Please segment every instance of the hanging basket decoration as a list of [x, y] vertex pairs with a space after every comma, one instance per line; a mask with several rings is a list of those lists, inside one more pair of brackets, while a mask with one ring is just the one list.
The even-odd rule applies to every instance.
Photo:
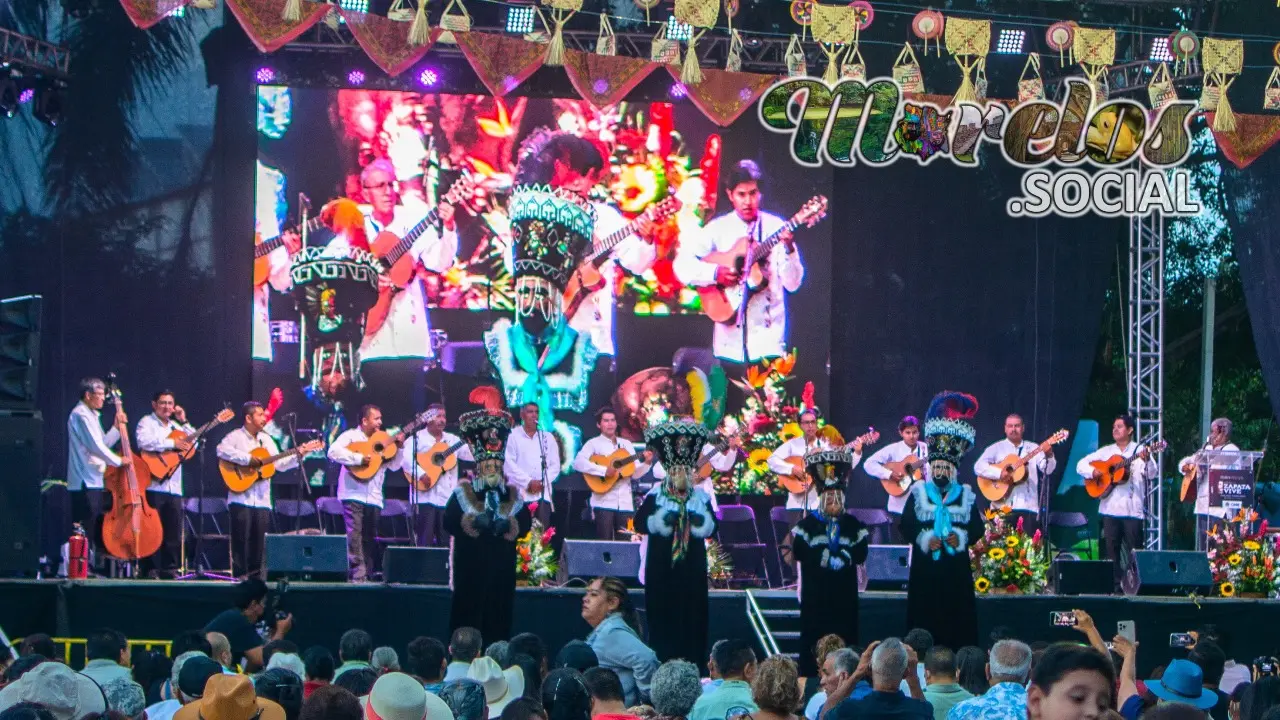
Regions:
[[681, 72], [681, 82], [687, 85], [695, 85], [701, 82], [703, 78], [700, 67], [700, 62], [696, 50], [696, 43], [709, 29], [715, 26], [719, 18], [721, 0], [676, 0], [674, 14], [677, 20], [691, 27], [687, 50]]
[[1174, 74], [1191, 72], [1195, 65], [1195, 60], [1200, 51], [1201, 44], [1199, 38], [1190, 31], [1182, 30], [1172, 34], [1168, 41], [1169, 50], [1175, 59]]
[[568, 20], [582, 8], [582, 0], [542, 0], [543, 4], [549, 8], [548, 12], [550, 16], [553, 27], [549, 28], [552, 33], [545, 64], [551, 66], [563, 66], [565, 46], [563, 36], [563, 29]]
[[1280, 66], [1273, 68], [1264, 89], [1263, 108], [1267, 110], [1280, 110]]
[[940, 57], [940, 40], [944, 34], [945, 22], [945, 16], [940, 12], [931, 9], [921, 11], [914, 16], [912, 23], [912, 30], [915, 35], [924, 41], [924, 51], [927, 56], [929, 40], [935, 41], [935, 49]]
[[1159, 110], [1178, 99], [1167, 64], [1162, 62], [1156, 69], [1148, 86], [1148, 95], [1152, 111], [1150, 115], [1154, 116]]
[[848, 5], [854, 10], [857, 23], [857, 30], [859, 34], [869, 28], [873, 21], [875, 14], [873, 6], [865, 0], [855, 0]]
[[833, 87], [839, 80], [838, 65], [841, 55], [847, 52], [856, 41], [858, 31], [857, 10], [851, 5], [825, 5], [813, 4], [811, 26], [813, 36], [825, 53], [828, 61], [823, 76], [824, 82]]
[[897, 57], [892, 70], [893, 79], [898, 83], [904, 93], [909, 94], [923, 94], [925, 90], [920, 66], [913, 49], [909, 42], [904, 42], [904, 46]]
[[1099, 105], [1106, 100], [1104, 88], [1108, 85], [1105, 76], [1109, 66], [1115, 62], [1116, 34], [1115, 29], [1102, 29], [1077, 27], [1074, 34], [1073, 54], [1084, 70], [1087, 78], [1093, 87], [1095, 100]]
[[1243, 39], [1228, 40], [1208, 38], [1204, 42], [1202, 52], [1205, 90], [1213, 86], [1217, 92], [1217, 103], [1213, 123], [1213, 130], [1217, 132], [1233, 132], [1236, 128], [1236, 120], [1228, 100], [1228, 89], [1243, 68]]
[[1023, 103], [1045, 99], [1045, 94], [1043, 78], [1041, 74], [1039, 53], [1030, 52], [1018, 81], [1018, 102]]
[[[439, 20], [440, 25], [445, 31], [439, 35], [438, 41], [443, 43], [456, 44], [454, 33], [463, 33], [470, 32], [472, 21], [468, 11], [461, 0], [450, 0]], [[456, 8], [457, 12], [453, 12]]]
[[952, 17], [948, 19], [945, 28], [945, 42], [949, 52], [953, 55], [962, 72], [962, 82], [952, 100], [953, 104], [963, 102], [976, 102], [978, 98], [973, 78], [973, 72], [989, 53], [991, 41], [991, 22], [987, 20], [973, 20]]
[[1046, 32], [1046, 43], [1049, 48], [1059, 52], [1061, 65], [1065, 65], [1069, 59], [1073, 60], [1070, 56], [1074, 41], [1075, 27], [1071, 22], [1062, 21], [1050, 25]]

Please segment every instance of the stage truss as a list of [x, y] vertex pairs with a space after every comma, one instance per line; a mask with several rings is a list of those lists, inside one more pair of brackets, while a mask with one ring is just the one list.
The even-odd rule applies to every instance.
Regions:
[[[1162, 216], [1153, 212], [1149, 217], [1131, 217], [1129, 231], [1129, 280], [1127, 354], [1128, 405], [1136, 421], [1136, 438], [1139, 443], [1150, 443], [1162, 437], [1163, 423], [1164, 254], [1165, 224]], [[1164, 505], [1161, 454], [1152, 454], [1151, 461], [1157, 466], [1156, 481], [1146, 486], [1144, 548], [1149, 549], [1164, 549]]]

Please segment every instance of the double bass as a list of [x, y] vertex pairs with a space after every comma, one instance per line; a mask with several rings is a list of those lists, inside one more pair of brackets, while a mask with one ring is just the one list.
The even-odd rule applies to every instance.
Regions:
[[[133, 457], [128, 432], [121, 415], [117, 413], [117, 423], [119, 427], [122, 459], [127, 463], [119, 467], [107, 467], [104, 476], [104, 488], [112, 496], [112, 508], [104, 517], [102, 527], [102, 544], [111, 556], [123, 560], [135, 561], [152, 555], [158, 551], [163, 539], [162, 522], [156, 510], [149, 505], [145, 493], [145, 481], [150, 479], [144, 471], [140, 476], [138, 465], [141, 459]], [[115, 374], [108, 374], [106, 383], [109, 396], [118, 409], [122, 407], [122, 396], [115, 382]]]

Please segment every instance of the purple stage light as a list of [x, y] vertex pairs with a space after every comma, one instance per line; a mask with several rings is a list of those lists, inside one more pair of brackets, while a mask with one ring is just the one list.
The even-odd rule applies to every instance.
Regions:
[[418, 77], [419, 84], [424, 87], [431, 88], [436, 86], [440, 80], [440, 73], [433, 68], [426, 68], [421, 71]]
[[347, 79], [348, 84], [358, 86], [363, 84], [366, 79], [364, 72], [358, 69], [356, 69], [349, 72]]
[[258, 68], [255, 74], [255, 79], [258, 84], [270, 84], [275, 80], [276, 74], [273, 68], [265, 66]]
[[25, 104], [31, 102], [34, 97], [34, 90], [28, 87], [21, 92], [18, 99], [20, 104]]
[[685, 98], [688, 92], [686, 86], [682, 83], [677, 82], [672, 84], [669, 90], [669, 96], [673, 99], [680, 99]]

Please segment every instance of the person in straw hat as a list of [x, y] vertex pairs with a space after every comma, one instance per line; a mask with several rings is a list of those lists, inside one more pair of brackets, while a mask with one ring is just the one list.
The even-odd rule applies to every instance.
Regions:
[[286, 720], [286, 714], [283, 708], [275, 702], [257, 697], [252, 681], [248, 676], [223, 674], [210, 677], [199, 700], [183, 706], [174, 716], [174, 720]]

